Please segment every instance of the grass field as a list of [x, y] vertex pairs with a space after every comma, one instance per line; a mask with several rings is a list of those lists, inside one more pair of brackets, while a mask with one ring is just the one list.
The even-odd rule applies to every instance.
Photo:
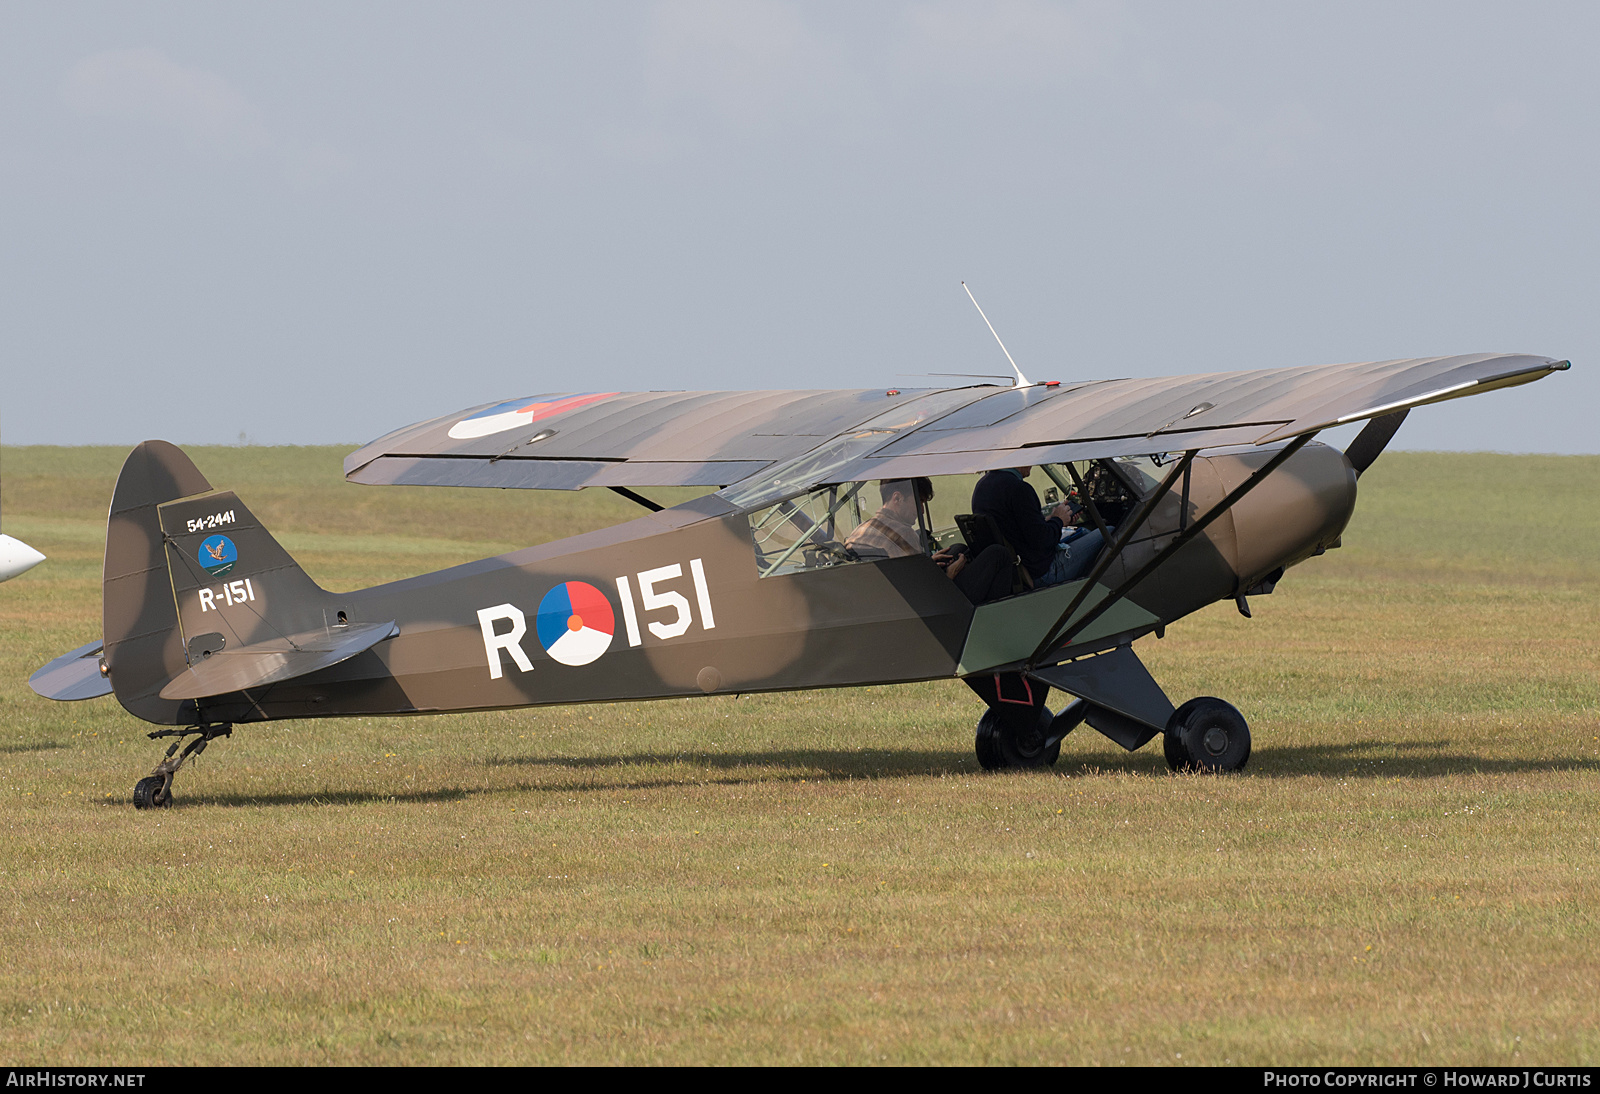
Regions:
[[[1155, 745], [1129, 755], [1085, 727], [1071, 736], [1050, 772], [984, 775], [971, 754], [978, 703], [960, 683], [439, 717], [282, 723], [243, 728], [178, 777], [176, 809], [136, 814], [128, 796], [163, 751], [112, 700], [54, 705], [27, 690], [26, 675], [50, 657], [97, 637], [103, 518], [122, 449], [7, 448], [3, 527], [51, 556], [44, 566], [0, 588], [0, 1058], [7, 1064], [787, 1063], [1600, 1064], [1600, 459], [1389, 453], [1368, 473], [1344, 547], [1297, 569], [1244, 620], [1227, 604], [1186, 620], [1138, 649], [1172, 696], [1223, 695], [1251, 719], [1256, 751], [1242, 776], [1170, 776]], [[614, 495], [354, 488], [339, 478], [343, 449], [214, 448], [191, 452], [215, 485], [236, 489], [315, 578], [350, 589], [605, 525], [637, 512]]]

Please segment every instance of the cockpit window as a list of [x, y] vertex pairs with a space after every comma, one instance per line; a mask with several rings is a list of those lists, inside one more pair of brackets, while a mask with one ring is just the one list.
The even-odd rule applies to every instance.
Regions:
[[928, 479], [882, 481], [878, 483], [847, 483], [824, 487], [755, 512], [749, 517], [758, 570], [763, 577], [868, 561], [931, 553], [926, 505], [933, 491]]
[[1141, 496], [1147, 495], [1159, 485], [1166, 475], [1165, 463], [1169, 462], [1160, 456], [1140, 456], [1136, 457], [1118, 457], [1112, 461]]

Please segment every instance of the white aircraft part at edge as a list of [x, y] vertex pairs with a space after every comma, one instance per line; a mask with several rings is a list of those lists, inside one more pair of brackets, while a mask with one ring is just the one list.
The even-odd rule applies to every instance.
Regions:
[[45, 560], [46, 556], [24, 543], [8, 535], [0, 534], [0, 582], [7, 581], [24, 573]]

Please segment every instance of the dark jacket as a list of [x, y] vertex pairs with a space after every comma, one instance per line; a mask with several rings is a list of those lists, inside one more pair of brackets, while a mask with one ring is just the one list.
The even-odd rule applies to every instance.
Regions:
[[1054, 560], [1063, 528], [1059, 518], [1042, 516], [1039, 496], [1017, 472], [1007, 469], [987, 472], [979, 481], [974, 490], [971, 503], [973, 514], [989, 514], [1015, 550], [1031, 575], [1036, 579], [1044, 575]]

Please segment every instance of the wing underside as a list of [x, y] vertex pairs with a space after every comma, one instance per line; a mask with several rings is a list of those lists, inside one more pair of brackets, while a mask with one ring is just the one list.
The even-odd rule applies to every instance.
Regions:
[[1282, 441], [1329, 427], [1534, 380], [1567, 367], [1567, 362], [1522, 354], [1477, 354], [1256, 371], [999, 388], [732, 392], [560, 393], [485, 405], [400, 429], [358, 450], [346, 460], [346, 478], [359, 483], [574, 489], [586, 487], [714, 486], [782, 480], [790, 485], [970, 473], [1001, 467]]

